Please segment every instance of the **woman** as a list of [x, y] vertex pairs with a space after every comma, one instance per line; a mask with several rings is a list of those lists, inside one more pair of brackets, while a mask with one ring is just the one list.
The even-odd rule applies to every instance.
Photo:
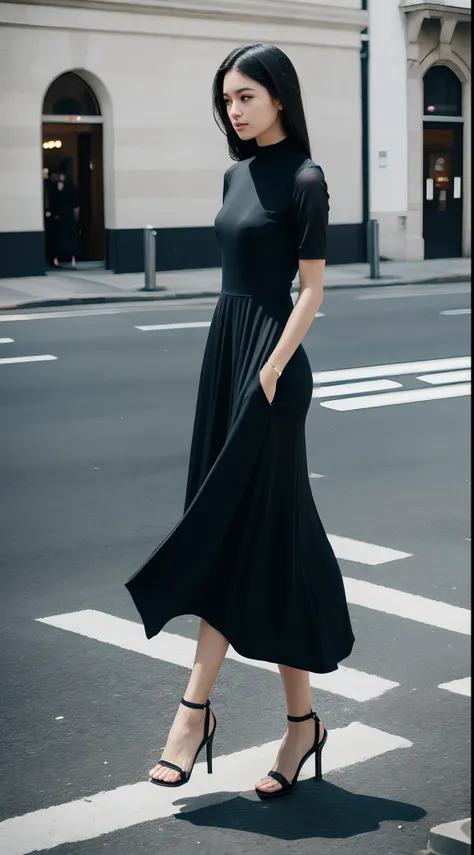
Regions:
[[[169, 619], [182, 614], [196, 614], [201, 620], [195, 661], [183, 701], [177, 712], [161, 761], [149, 772], [152, 783], [174, 788], [188, 782], [198, 752], [207, 746], [208, 770], [212, 772], [212, 744], [217, 723], [207, 700], [230, 643], [245, 657], [277, 663], [285, 687], [289, 724], [273, 768], [255, 788], [261, 799], [285, 795], [293, 791], [303, 762], [315, 753], [317, 778], [321, 778], [321, 752], [328, 734], [311, 707], [309, 672], [325, 673], [335, 670], [339, 662], [350, 654], [354, 642], [340, 570], [314, 505], [308, 475], [305, 444], [305, 421], [313, 390], [312, 372], [301, 343], [322, 301], [329, 198], [322, 170], [312, 162], [298, 78], [290, 60], [276, 46], [257, 44], [234, 49], [217, 71], [213, 89], [215, 119], [226, 135], [233, 164], [224, 175], [223, 205], [215, 221], [222, 252], [222, 291], [214, 313], [203, 360], [191, 452], [184, 517], [127, 585], [151, 638]], [[299, 266], [300, 292], [294, 308], [289, 291]]]

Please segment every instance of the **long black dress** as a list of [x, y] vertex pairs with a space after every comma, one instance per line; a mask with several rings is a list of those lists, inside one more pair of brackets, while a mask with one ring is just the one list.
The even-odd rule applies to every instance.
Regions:
[[276, 144], [260, 148], [256, 156], [232, 165], [224, 175], [224, 201], [215, 223], [222, 251], [222, 291], [213, 316], [203, 360], [192, 443], [184, 517], [126, 585], [140, 613], [147, 637], [155, 636], [171, 618], [189, 613], [203, 618], [223, 634], [241, 655], [319, 673], [332, 672], [350, 653], [354, 642], [340, 569], [317, 512], [310, 487], [305, 444], [305, 421], [313, 390], [312, 372], [303, 347], [299, 346], [278, 381], [275, 398], [270, 405], [260, 383], [259, 373], [278, 341], [293, 307], [290, 290], [300, 259], [325, 258], [328, 198], [323, 172], [288, 138]]

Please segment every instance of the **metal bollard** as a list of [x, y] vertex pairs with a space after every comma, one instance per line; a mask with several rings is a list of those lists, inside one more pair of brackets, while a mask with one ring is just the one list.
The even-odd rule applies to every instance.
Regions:
[[380, 279], [380, 263], [379, 240], [379, 222], [373, 219], [368, 221], [368, 253], [370, 265], [370, 279]]
[[144, 261], [145, 291], [152, 291], [157, 290], [156, 279], [156, 235], [157, 233], [151, 225], [149, 225], [144, 228]]

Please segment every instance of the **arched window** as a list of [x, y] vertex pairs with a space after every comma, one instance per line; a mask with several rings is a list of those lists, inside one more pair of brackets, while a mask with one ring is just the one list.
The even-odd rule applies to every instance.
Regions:
[[457, 76], [449, 67], [441, 65], [431, 66], [426, 73], [424, 77], [424, 114], [435, 116], [462, 116], [462, 84], [460, 80]]
[[101, 114], [98, 102], [92, 90], [80, 77], [72, 72], [68, 72], [55, 79], [49, 88], [44, 99], [43, 108], [43, 115], [61, 115], [100, 116]]

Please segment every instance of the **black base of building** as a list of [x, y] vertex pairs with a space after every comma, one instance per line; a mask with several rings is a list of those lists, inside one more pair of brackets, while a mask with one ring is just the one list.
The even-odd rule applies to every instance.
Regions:
[[[156, 229], [156, 271], [189, 270], [221, 266], [220, 251], [213, 226], [181, 228]], [[44, 275], [46, 271], [45, 240], [43, 232], [18, 232], [14, 233], [0, 233], [0, 279]], [[125, 273], [142, 272], [144, 268], [143, 251], [143, 229], [117, 229], [106, 231], [106, 268], [118, 274]], [[362, 224], [343, 224], [329, 226], [327, 264], [357, 263], [364, 260], [364, 230]]]
[[[156, 271], [180, 270], [218, 267], [221, 263], [219, 246], [213, 227], [190, 227], [186, 228], [176, 228], [156, 229]], [[106, 230], [107, 268], [117, 273], [140, 272], [144, 270], [144, 256], [143, 252], [144, 238], [142, 229]]]
[[0, 278], [11, 278], [44, 275], [46, 271], [45, 242], [44, 232], [0, 232]]

